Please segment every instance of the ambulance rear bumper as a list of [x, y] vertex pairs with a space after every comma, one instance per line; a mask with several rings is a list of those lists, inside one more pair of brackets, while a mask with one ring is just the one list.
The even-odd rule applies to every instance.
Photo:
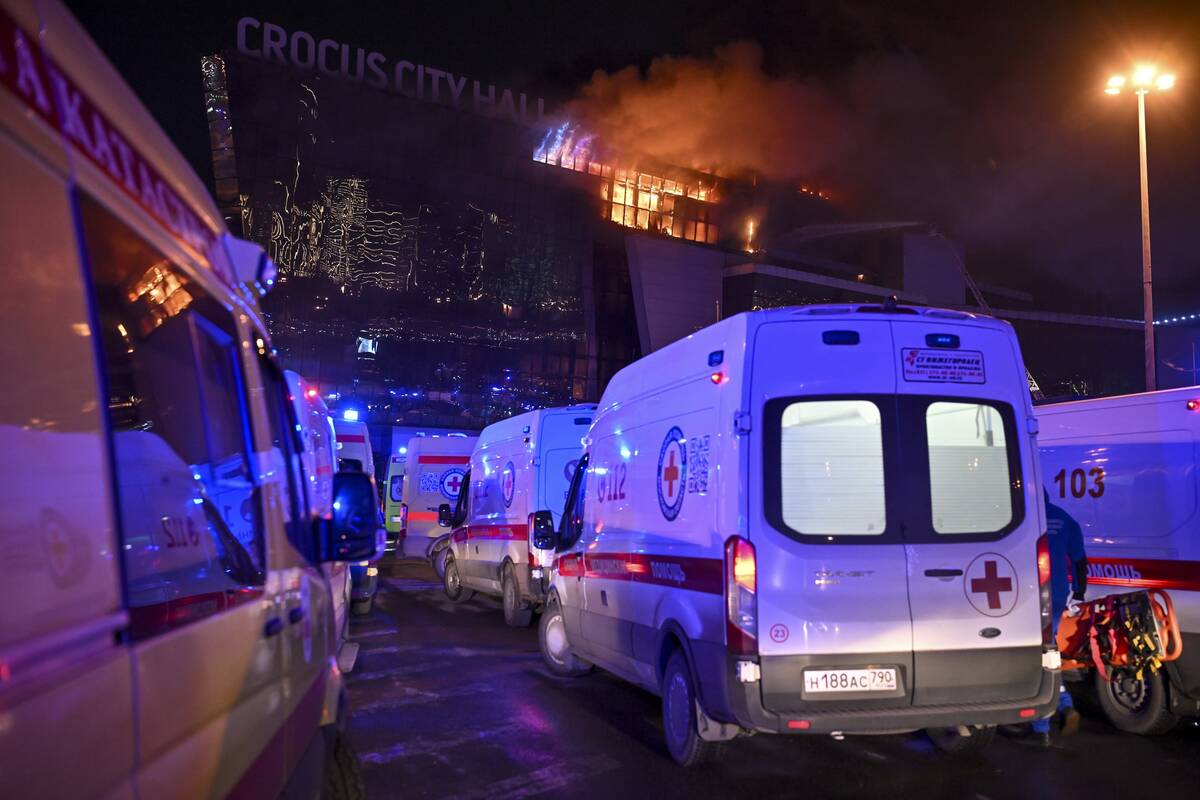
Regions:
[[742, 683], [737, 677], [737, 663], [740, 659], [723, 653], [722, 686], [702, 686], [708, 713], [716, 719], [733, 723], [750, 730], [773, 733], [855, 733], [872, 734], [895, 733], [931, 728], [955, 727], [960, 725], [983, 726], [1024, 723], [1050, 716], [1057, 708], [1061, 675], [1057, 670], [1041, 669], [1036, 693], [1031, 697], [989, 702], [915, 705], [884, 701], [877, 705], [848, 708], [832, 700], [827, 711], [811, 704], [802, 711], [781, 713], [764, 706], [761, 681]]

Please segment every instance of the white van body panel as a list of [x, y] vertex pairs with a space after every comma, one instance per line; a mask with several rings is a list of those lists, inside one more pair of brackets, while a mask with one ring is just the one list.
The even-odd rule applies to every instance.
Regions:
[[[1042, 665], [1042, 631], [1035, 548], [1043, 523], [1025, 372], [1010, 325], [962, 312], [844, 306], [773, 310], [737, 315], [690, 335], [617, 372], [605, 392], [584, 448], [587, 464], [576, 493], [583, 498], [579, 539], [561, 546], [553, 579], [569, 640], [578, 655], [656, 691], [670, 638], [685, 642], [710, 716], [763, 730], [782, 730], [785, 715], [824, 716], [834, 730], [1015, 721], [1021, 704], [1048, 714], [1058, 677]], [[737, 684], [726, 649], [725, 544], [736, 534], [756, 549], [757, 661], [763, 671], [760, 683]], [[901, 688], [887, 695], [833, 694], [831, 701], [802, 695], [804, 670], [890, 664], [899, 670]], [[811, 534], [785, 533], [766, 509], [786, 473], [788, 499], [779, 511], [788, 528], [812, 524]], [[978, 512], [957, 500], [962, 484], [986, 497]], [[909, 500], [933, 475], [932, 500]], [[805, 454], [833, 453], [827, 462]]]
[[1185, 692], [1200, 701], [1200, 386], [1125, 396], [1046, 405], [1036, 408], [1043, 481], [1051, 502], [1064, 508], [1081, 526], [1089, 565], [1088, 596], [1147, 588], [1165, 589], [1172, 598], [1186, 642], [1178, 665]]
[[336, 435], [336, 454], [340, 470], [342, 459], [352, 459], [361, 463], [363, 471], [375, 478], [375, 465], [369, 430], [365, 422], [334, 418], [333, 422]]
[[405, 534], [398, 544], [398, 549], [403, 556], [410, 558], [425, 558], [433, 541], [448, 531], [438, 524], [438, 507], [447, 503], [453, 508], [464, 485], [464, 479], [477, 438], [473, 436], [437, 436], [433, 437], [414, 437], [409, 440], [402, 493], [403, 501], [407, 506], [407, 525]]
[[532, 577], [530, 569], [550, 566], [553, 556], [529, 547], [529, 520], [534, 512], [549, 509], [557, 525], [582, 446], [582, 439], [592, 422], [595, 406], [582, 405], [536, 410], [502, 420], [486, 427], [480, 434], [470, 458], [470, 489], [462, 525], [454, 532], [450, 544], [464, 584], [473, 589], [499, 595], [504, 564], [513, 565], [520, 594], [528, 602], [539, 605], [543, 594], [540, 579]]

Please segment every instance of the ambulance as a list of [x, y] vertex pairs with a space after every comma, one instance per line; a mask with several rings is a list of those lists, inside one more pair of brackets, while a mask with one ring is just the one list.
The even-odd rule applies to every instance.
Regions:
[[361, 471], [375, 478], [375, 465], [369, 430], [365, 422], [359, 421], [355, 413], [333, 418], [335, 427], [338, 470]]
[[1007, 323], [961, 311], [899, 306], [892, 300], [882, 305], [835, 305], [775, 309], [735, 315], [656, 351], [616, 373], [602, 396], [558, 527], [547, 511], [534, 515], [534, 543], [556, 555], [538, 635], [545, 663], [556, 674], [574, 675], [597, 665], [661, 696], [667, 749], [678, 763], [690, 766], [718, 756], [724, 742], [744, 732], [849, 734], [927, 731], [938, 747], [953, 751], [979, 750], [993, 738], [996, 726], [1047, 717], [1056, 707], [1060, 662], [1049, 627], [1049, 570], [1038, 568], [1045, 527], [1033, 412], [1016, 335]]
[[309, 502], [296, 413], [258, 306], [258, 296], [274, 282], [274, 265], [259, 246], [231, 236], [201, 182], [78, 23], [57, 0], [0, 0], [0, 249], [5, 254], [0, 302], [0, 364], [10, 388], [0, 398], [0, 679], [0, 797], [362, 797], [362, 781], [345, 735], [346, 693], [335, 650], [337, 638], [324, 564], [372, 558], [382, 543], [367, 475], [343, 475], [331, 486], [335, 513], [326, 519]]
[[1036, 411], [1040, 426], [1039, 440], [1043, 481], [1051, 502], [1065, 509], [1081, 526], [1088, 560], [1088, 593], [1090, 597], [1148, 588], [1165, 590], [1173, 602], [1183, 639], [1182, 656], [1141, 681], [1127, 674], [1106, 682], [1097, 672], [1094, 682], [1101, 707], [1114, 726], [1133, 733], [1156, 734], [1171, 730], [1182, 717], [1200, 714], [1200, 422], [1200, 386], [1132, 395], [1039, 406]]
[[442, 573], [447, 596], [458, 603], [469, 599], [475, 592], [502, 597], [505, 623], [514, 627], [527, 627], [544, 600], [545, 576], [554, 556], [530, 546], [530, 525], [534, 512], [541, 509], [562, 509], [580, 455], [582, 439], [593, 419], [595, 405], [579, 405], [531, 411], [490, 425], [480, 433], [464, 481], [469, 489], [460, 493], [454, 509], [448, 503], [440, 507], [444, 523], [454, 528]]
[[397, 551], [403, 558], [430, 559], [433, 543], [444, 533], [439, 524], [439, 507], [444, 504], [455, 504], [464, 485], [470, 458], [478, 437], [461, 435], [413, 437], [407, 444], [407, 461], [402, 486], [402, 510], [405, 520], [405, 529], [399, 540]]
[[405, 534], [407, 508], [403, 502], [403, 487], [407, 458], [407, 446], [405, 445], [403, 454], [394, 454], [390, 457], [384, 490], [384, 507], [385, 526], [388, 536], [388, 550], [397, 550], [399, 539]]
[[[316, 386], [306, 381], [296, 372], [289, 370], [284, 372], [297, 420], [308, 505], [315, 515], [328, 519], [333, 516], [333, 476], [336, 471], [336, 435], [328, 409]], [[349, 641], [350, 574], [348, 564], [336, 562], [322, 565], [329, 583], [335, 626], [339, 638], [338, 653], [340, 667], [344, 673], [352, 670], [358, 645]]]

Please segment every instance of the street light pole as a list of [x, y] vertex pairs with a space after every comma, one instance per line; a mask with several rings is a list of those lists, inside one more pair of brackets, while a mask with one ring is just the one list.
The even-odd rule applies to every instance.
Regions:
[[1108, 80], [1105, 91], [1108, 95], [1119, 95], [1127, 83], [1131, 83], [1138, 100], [1140, 180], [1142, 243], [1142, 263], [1145, 375], [1145, 391], [1154, 391], [1157, 387], [1153, 311], [1151, 254], [1149, 220], [1147, 143], [1145, 107], [1147, 94], [1153, 89], [1160, 91], [1168, 90], [1174, 86], [1175, 76], [1171, 74], [1159, 74], [1155, 66], [1143, 64], [1136, 67], [1130, 76], [1114, 75]]
[[1149, 223], [1147, 138], [1146, 133], [1145, 100], [1148, 89], [1142, 88], [1137, 91], [1139, 122], [1140, 189], [1141, 203], [1143, 303], [1144, 324], [1145, 374], [1145, 391], [1152, 391], [1156, 390], [1156, 362], [1153, 320], [1153, 301], [1150, 232]]

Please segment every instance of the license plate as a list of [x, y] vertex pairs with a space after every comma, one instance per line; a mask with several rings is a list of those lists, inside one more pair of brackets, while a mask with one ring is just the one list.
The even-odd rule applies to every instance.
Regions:
[[804, 671], [804, 689], [807, 694], [832, 692], [895, 692], [898, 688], [898, 680], [896, 667], [878, 668], [810, 670]]

